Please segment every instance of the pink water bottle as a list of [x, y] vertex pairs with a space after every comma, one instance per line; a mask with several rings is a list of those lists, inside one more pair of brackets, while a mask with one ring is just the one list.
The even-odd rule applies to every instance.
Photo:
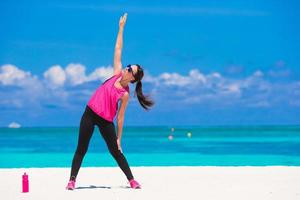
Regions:
[[28, 175], [25, 173], [27, 172], [25, 172], [22, 177], [22, 192], [24, 193], [29, 192], [29, 184]]

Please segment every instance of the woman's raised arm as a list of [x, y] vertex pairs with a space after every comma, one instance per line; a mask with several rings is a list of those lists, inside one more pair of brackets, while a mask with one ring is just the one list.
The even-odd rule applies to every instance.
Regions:
[[122, 53], [123, 41], [123, 32], [127, 17], [127, 13], [124, 14], [124, 15], [120, 17], [119, 24], [119, 30], [116, 43], [115, 45], [114, 60], [114, 75], [115, 75], [121, 72], [122, 68], [121, 57]]

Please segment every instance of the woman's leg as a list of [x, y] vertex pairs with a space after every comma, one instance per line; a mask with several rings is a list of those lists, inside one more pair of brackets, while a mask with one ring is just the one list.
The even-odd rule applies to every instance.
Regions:
[[102, 123], [97, 124], [98, 127], [102, 136], [104, 139], [111, 154], [114, 158], [118, 164], [119, 166], [126, 176], [128, 180], [134, 179], [133, 178], [133, 176], [126, 159], [122, 152], [118, 149], [117, 140], [117, 138], [114, 125], [111, 121], [111, 123], [107, 122], [100, 122]]
[[94, 130], [94, 125], [92, 117], [89, 112], [88, 113], [86, 109], [81, 119], [79, 133], [78, 143], [76, 151], [74, 157], [73, 156], [72, 166], [70, 178], [70, 180], [75, 180], [79, 171], [82, 161], [88, 149], [89, 143]]

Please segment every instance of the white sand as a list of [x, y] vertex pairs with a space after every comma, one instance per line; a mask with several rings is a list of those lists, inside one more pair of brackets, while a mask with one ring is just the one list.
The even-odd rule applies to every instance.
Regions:
[[[300, 167], [277, 167], [270, 167], [131, 167], [135, 178], [141, 183], [143, 188], [140, 190], [134, 190], [127, 187], [128, 185], [126, 178], [119, 168], [115, 167], [111, 168], [81, 168], [78, 176], [76, 185], [77, 189], [73, 191], [64, 190], [69, 177], [70, 168], [39, 168], [17, 169], [0, 169], [0, 200], [20, 200], [25, 199], [44, 200], [48, 199], [55, 200], [61, 199], [66, 200], [91, 200], [95, 199], [100, 200], [120, 199], [125, 200], [172, 200], [177, 199], [218, 200], [216, 199], [229, 200], [269, 200], [300, 200]], [[25, 170], [29, 174], [30, 188], [30, 193], [21, 193], [21, 176]]]

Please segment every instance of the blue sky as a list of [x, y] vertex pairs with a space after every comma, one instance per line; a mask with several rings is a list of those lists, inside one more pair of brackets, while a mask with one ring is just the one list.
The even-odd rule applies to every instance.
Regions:
[[111, 74], [114, 47], [118, 29], [118, 19], [125, 12], [129, 13], [124, 33], [124, 43], [122, 59], [123, 66], [129, 63], [139, 63], [145, 68], [144, 91], [152, 96], [157, 103], [149, 113], [142, 110], [133, 94], [126, 113], [125, 125], [237, 125], [260, 124], [300, 124], [300, 80], [299, 3], [294, 1], [158, 1], [34, 1], [0, 1], [0, 8], [0, 91], [0, 126], [7, 126], [13, 121], [25, 126], [77, 126], [87, 101], [95, 89]]

